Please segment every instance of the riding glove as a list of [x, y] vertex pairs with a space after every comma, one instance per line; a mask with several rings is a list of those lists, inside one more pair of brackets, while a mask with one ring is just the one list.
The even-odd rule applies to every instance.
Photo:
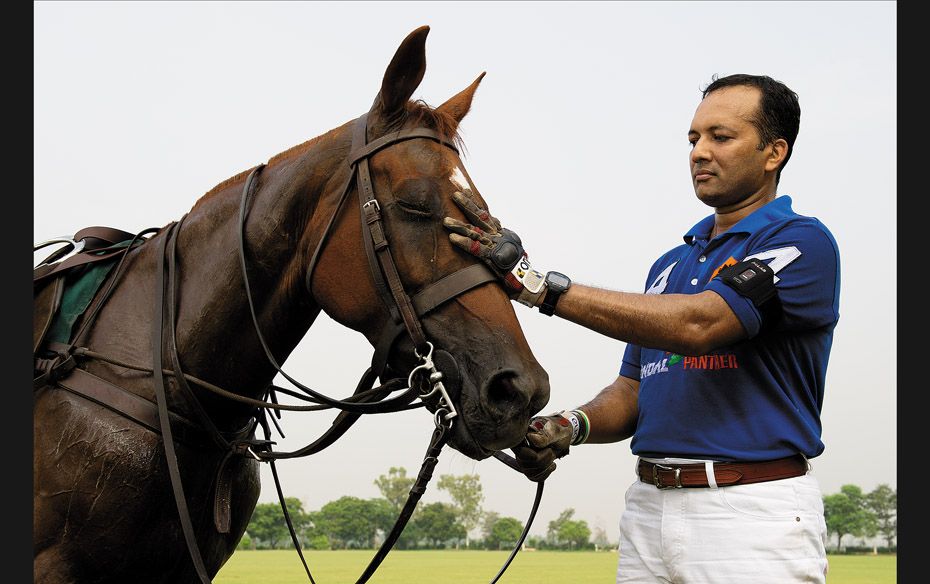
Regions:
[[511, 448], [522, 471], [531, 481], [538, 482], [547, 478], [556, 468], [555, 460], [568, 455], [573, 433], [572, 426], [568, 419], [560, 415], [555, 415], [535, 417], [531, 419], [524, 443]]
[[470, 223], [466, 223], [451, 217], [444, 217], [443, 225], [451, 231], [449, 238], [454, 245], [483, 260], [498, 277], [502, 279], [509, 296], [528, 306], [536, 306], [541, 303], [545, 294], [544, 274], [532, 268], [519, 236], [511, 230], [502, 227], [499, 221], [483, 208], [471, 191], [467, 189], [463, 192], [456, 191], [452, 196], [454, 201], [461, 209]]

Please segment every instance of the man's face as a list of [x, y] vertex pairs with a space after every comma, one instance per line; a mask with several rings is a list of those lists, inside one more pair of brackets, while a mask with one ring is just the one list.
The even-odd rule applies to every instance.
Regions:
[[771, 144], [759, 151], [760, 135], [751, 121], [759, 106], [761, 94], [757, 87], [733, 86], [717, 90], [707, 95], [697, 107], [687, 136], [693, 148], [689, 157], [693, 184], [696, 195], [704, 203], [716, 209], [728, 207], [750, 198], [754, 200], [769, 193], [774, 188], [773, 173], [767, 171], [766, 164], [772, 152]]

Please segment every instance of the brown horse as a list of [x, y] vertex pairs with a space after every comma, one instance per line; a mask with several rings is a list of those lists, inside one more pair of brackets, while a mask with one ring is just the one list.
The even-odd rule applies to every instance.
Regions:
[[[435, 351], [452, 404], [429, 400], [427, 407], [441, 417], [454, 407], [449, 444], [470, 458], [483, 459], [522, 440], [528, 421], [549, 399], [548, 377], [531, 353], [506, 293], [488, 277], [424, 301], [416, 296], [477, 263], [452, 247], [440, 222], [445, 215], [463, 218], [450, 194], [472, 184], [455, 149], [457, 127], [468, 111], [481, 77], [437, 108], [409, 100], [424, 75], [426, 27], [420, 27], [402, 42], [385, 72], [380, 91], [368, 114], [272, 157], [267, 163], [224, 181], [200, 198], [183, 218], [130, 248], [73, 329], [80, 331], [75, 360], [85, 379], [100, 379], [109, 392], [151, 413], [159, 402], [158, 377], [164, 378], [180, 482], [204, 568], [211, 579], [233, 552], [250, 519], [260, 491], [258, 450], [240, 447], [233, 455], [211, 443], [198, 421], [207, 419], [223, 437], [254, 439], [259, 408], [250, 400], [266, 400], [278, 369], [306, 333], [321, 310], [341, 324], [364, 334], [376, 350], [375, 375], [384, 383], [409, 377], [425, 355], [424, 338]], [[201, 580], [188, 548], [173, 487], [161, 416], [153, 428], [117, 407], [68, 390], [72, 372], [39, 383], [34, 398], [34, 580], [43, 583], [197, 582]], [[385, 245], [364, 246], [372, 210], [379, 211]], [[373, 203], [351, 204], [359, 194], [352, 177], [369, 171]], [[371, 263], [385, 251], [392, 253], [393, 264]], [[208, 385], [246, 399], [244, 403], [207, 389]], [[396, 308], [413, 297], [414, 313]], [[164, 332], [154, 316], [164, 305]], [[192, 400], [181, 385], [188, 375]]]

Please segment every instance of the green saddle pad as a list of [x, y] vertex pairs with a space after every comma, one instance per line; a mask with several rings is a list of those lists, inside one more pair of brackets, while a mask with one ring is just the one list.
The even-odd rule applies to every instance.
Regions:
[[61, 303], [46, 336], [46, 342], [56, 342], [66, 344], [70, 342], [74, 323], [87, 309], [101, 285], [111, 270], [116, 265], [118, 257], [90, 264], [65, 277], [65, 288], [62, 294]]

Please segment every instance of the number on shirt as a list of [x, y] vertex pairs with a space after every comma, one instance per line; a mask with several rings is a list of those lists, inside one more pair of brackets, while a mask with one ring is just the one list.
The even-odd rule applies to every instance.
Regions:
[[[753, 258], [765, 261], [771, 259], [768, 265], [776, 274], [780, 270], [802, 255], [799, 249], [794, 246], [780, 248], [761, 252], [746, 257], [743, 261]], [[779, 279], [776, 275], [773, 282], [777, 283]]]

